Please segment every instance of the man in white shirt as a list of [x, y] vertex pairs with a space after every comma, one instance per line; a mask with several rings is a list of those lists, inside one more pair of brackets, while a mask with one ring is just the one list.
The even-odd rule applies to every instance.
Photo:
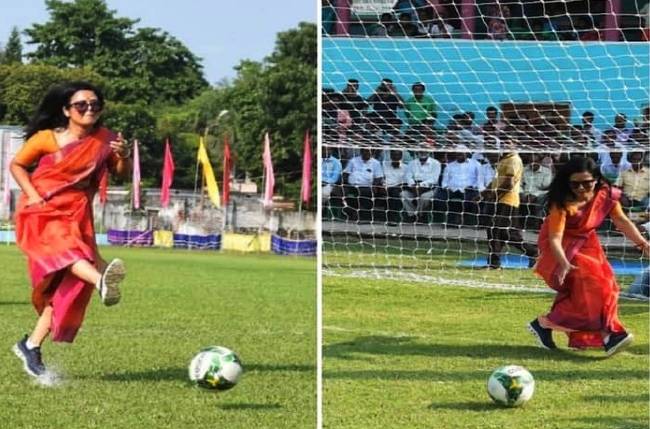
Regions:
[[385, 192], [387, 200], [386, 204], [387, 210], [386, 218], [389, 223], [397, 223], [401, 221], [402, 203], [402, 193], [407, 182], [407, 166], [402, 162], [403, 154], [402, 150], [390, 150], [390, 161], [384, 161], [383, 165]]
[[382, 169], [381, 164], [373, 157], [370, 149], [365, 148], [360, 150], [361, 155], [351, 159], [343, 171], [343, 180], [346, 185], [345, 190], [345, 207], [344, 211], [348, 216], [350, 220], [368, 219], [372, 220], [375, 203], [375, 193], [382, 193], [380, 189], [384, 175]]
[[621, 164], [622, 171], [632, 168], [627, 158], [627, 154], [624, 145], [617, 140], [616, 130], [612, 129], [607, 129], [602, 135], [601, 140], [601, 144], [597, 146], [598, 162], [602, 172], [603, 167], [607, 171], [613, 171], [611, 167], [612, 162], [611, 153], [614, 152], [621, 152]]
[[539, 229], [543, 216], [544, 197], [553, 177], [552, 171], [548, 167], [541, 165], [542, 155], [538, 153], [534, 153], [530, 155], [530, 162], [524, 167], [520, 200], [522, 209], [520, 213], [524, 218], [524, 228]]
[[475, 224], [478, 211], [478, 207], [477, 202], [479, 193], [485, 189], [484, 181], [482, 177], [481, 166], [477, 161], [467, 157], [468, 148], [463, 145], [457, 145], [453, 151], [456, 156], [454, 161], [448, 163], [443, 172], [441, 188], [438, 192], [436, 198], [441, 200], [444, 203], [445, 211], [451, 215], [448, 223], [461, 225], [463, 222], [463, 216], [467, 217], [470, 224]]
[[408, 165], [406, 176], [408, 188], [404, 189], [401, 195], [404, 208], [408, 217], [412, 222], [418, 214], [423, 222], [426, 211], [431, 209], [435, 193], [438, 188], [438, 184], [441, 170], [440, 162], [429, 156], [429, 153], [425, 151], [418, 152], [418, 158], [411, 161]]

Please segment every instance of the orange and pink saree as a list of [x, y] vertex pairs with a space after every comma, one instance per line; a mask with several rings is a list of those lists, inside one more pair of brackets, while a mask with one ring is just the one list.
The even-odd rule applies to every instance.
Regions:
[[[97, 261], [97, 252], [93, 222], [92, 201], [100, 182], [108, 172], [108, 160], [111, 154], [109, 143], [115, 135], [102, 127], [92, 134], [65, 146], [57, 152], [42, 156], [31, 176], [31, 182], [46, 202], [41, 205], [26, 205], [27, 197], [22, 193], [15, 216], [17, 245], [28, 256], [28, 268], [32, 285], [32, 302], [39, 315], [46, 306], [51, 304], [53, 308], [51, 335], [53, 341], [72, 342], [83, 321], [86, 309], [95, 286], [84, 282], [68, 271], [71, 265], [80, 260]], [[52, 131], [41, 131], [31, 139], [54, 139]]]
[[615, 207], [620, 197], [620, 189], [603, 186], [586, 206], [573, 213], [567, 213], [562, 245], [567, 258], [576, 268], [568, 273], [563, 283], [559, 284], [558, 273], [559, 266], [551, 251], [549, 236], [549, 217], [546, 218], [539, 234], [538, 242], [540, 253], [535, 270], [551, 288], [557, 291], [551, 310], [545, 317], [551, 328], [567, 332], [569, 339], [569, 346], [576, 348], [603, 347], [603, 334], [624, 332], [624, 328], [618, 318], [617, 302], [620, 289], [616, 282], [615, 276], [599, 241], [596, 230]]

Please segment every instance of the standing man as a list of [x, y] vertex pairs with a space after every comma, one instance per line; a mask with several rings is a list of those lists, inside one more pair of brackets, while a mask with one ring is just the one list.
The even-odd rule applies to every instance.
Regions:
[[523, 174], [523, 162], [512, 146], [509, 146], [496, 167], [496, 175], [489, 189], [485, 190], [483, 194], [486, 199], [490, 199], [496, 202], [496, 207], [491, 226], [487, 230], [489, 252], [487, 269], [499, 269], [501, 265], [501, 255], [503, 248], [506, 243], [519, 249], [529, 257], [529, 267], [534, 266], [537, 250], [534, 245], [524, 242], [518, 220], [520, 200], [519, 196]]
[[390, 150], [390, 161], [384, 161], [383, 165], [385, 192], [387, 200], [385, 205], [387, 209], [386, 217], [389, 224], [395, 224], [401, 222], [402, 202], [402, 194], [407, 182], [406, 174], [407, 170], [406, 165], [402, 162], [403, 154], [402, 150]]
[[530, 163], [524, 168], [521, 202], [524, 206], [525, 213], [521, 213], [525, 215], [524, 228], [528, 225], [534, 229], [539, 229], [543, 216], [542, 209], [544, 205], [543, 199], [546, 193], [546, 191], [552, 180], [553, 174], [549, 167], [541, 165], [542, 155], [538, 153], [531, 153]]

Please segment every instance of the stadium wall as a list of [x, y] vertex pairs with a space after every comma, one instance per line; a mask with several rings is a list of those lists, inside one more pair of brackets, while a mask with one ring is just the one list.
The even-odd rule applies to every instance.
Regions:
[[466, 111], [475, 111], [477, 123], [485, 121], [484, 110], [490, 105], [498, 106], [503, 102], [572, 102], [571, 122], [579, 125], [582, 112], [589, 110], [596, 115], [595, 126], [602, 129], [611, 127], [615, 113], [625, 113], [630, 120], [639, 116], [641, 108], [648, 104], [650, 81], [650, 51], [647, 43], [553, 42], [510, 42], [446, 40], [323, 38], [323, 86], [341, 90], [349, 78], [357, 78], [360, 83], [360, 95], [369, 97], [382, 78], [391, 78], [402, 97], [411, 96], [411, 85], [417, 81], [423, 82], [438, 106], [438, 124], [445, 126], [453, 114]]

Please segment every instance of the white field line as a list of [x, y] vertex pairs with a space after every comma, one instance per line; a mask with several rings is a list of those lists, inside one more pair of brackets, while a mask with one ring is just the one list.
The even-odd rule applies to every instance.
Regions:
[[[327, 269], [323, 269], [323, 275], [335, 277], [364, 278], [380, 280], [400, 280], [412, 282], [425, 287], [436, 287], [440, 286], [451, 287], [459, 287], [475, 289], [492, 290], [513, 292], [532, 293], [555, 294], [555, 291], [549, 288], [520, 286], [498, 283], [479, 282], [475, 280], [467, 280], [451, 279], [446, 277], [442, 277], [414, 274], [412, 273], [397, 275], [393, 272], [387, 271], [376, 271], [360, 270], [346, 271], [343, 273]], [[648, 297], [641, 295], [632, 294], [625, 292], [621, 292], [619, 298], [640, 301], [649, 301]]]

